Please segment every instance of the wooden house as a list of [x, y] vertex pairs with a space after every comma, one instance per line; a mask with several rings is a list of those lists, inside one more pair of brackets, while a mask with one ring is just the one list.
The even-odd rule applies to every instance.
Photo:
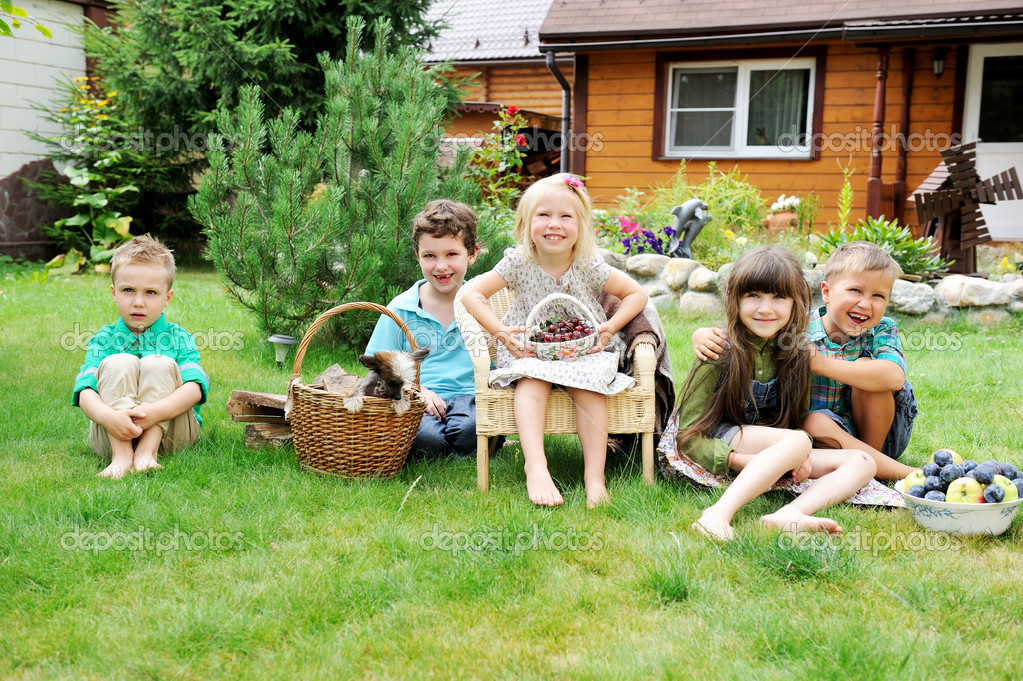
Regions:
[[[540, 53], [574, 58], [572, 93], [564, 115], [570, 117], [573, 142], [571, 170], [586, 175], [598, 203], [609, 204], [627, 187], [648, 187], [668, 181], [684, 162], [691, 182], [706, 178], [708, 161], [725, 171], [735, 167], [770, 200], [780, 194], [818, 194], [822, 204], [817, 226], [833, 221], [844, 167], [853, 168], [854, 217], [884, 214], [911, 225], [916, 222], [908, 196], [941, 163], [940, 151], [953, 143], [978, 141], [978, 171], [986, 177], [1014, 165], [1023, 166], [1023, 8], [1018, 1], [903, 0], [897, 3], [868, 0], [764, 3], [747, 0], [555, 0], [540, 30]], [[984, 207], [988, 226], [994, 239], [1023, 239], [1023, 213], [1012, 205]]]
[[[539, 30], [553, 0], [508, 0], [499, 4], [489, 0], [435, 0], [427, 14], [427, 20], [444, 20], [446, 27], [427, 45], [427, 60], [431, 63], [447, 63], [454, 67], [454, 77], [474, 77], [462, 96], [464, 100], [456, 115], [446, 122], [446, 136], [452, 141], [470, 143], [492, 130], [501, 108], [517, 106], [531, 126], [524, 132], [530, 144], [529, 164], [543, 157], [557, 164], [559, 155], [554, 147], [561, 130], [561, 116], [565, 91], [540, 50]], [[572, 80], [572, 55], [555, 58], [553, 67], [571, 89]]]

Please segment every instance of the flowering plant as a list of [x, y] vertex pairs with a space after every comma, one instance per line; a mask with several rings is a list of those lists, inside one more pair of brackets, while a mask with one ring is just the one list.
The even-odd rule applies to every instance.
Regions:
[[519, 185], [523, 179], [519, 173], [524, 155], [524, 150], [528, 148], [528, 140], [520, 131], [527, 126], [527, 121], [518, 107], [511, 105], [500, 111], [498, 119], [493, 124], [493, 132], [483, 135], [482, 143], [470, 152], [468, 167], [470, 174], [480, 187], [484, 205], [511, 208], [520, 193]]
[[801, 201], [799, 197], [795, 196], [787, 196], [783, 194], [769, 207], [770, 214], [787, 211], [795, 212], [798, 211]]

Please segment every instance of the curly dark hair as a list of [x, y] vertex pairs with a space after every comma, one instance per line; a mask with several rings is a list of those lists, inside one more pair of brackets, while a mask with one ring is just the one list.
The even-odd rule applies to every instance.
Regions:
[[421, 236], [425, 234], [434, 237], [447, 237], [452, 236], [460, 238], [470, 255], [476, 252], [480, 246], [477, 239], [477, 230], [478, 218], [471, 208], [465, 204], [445, 199], [438, 199], [427, 204], [415, 218], [413, 224], [413, 241], [417, 254]]

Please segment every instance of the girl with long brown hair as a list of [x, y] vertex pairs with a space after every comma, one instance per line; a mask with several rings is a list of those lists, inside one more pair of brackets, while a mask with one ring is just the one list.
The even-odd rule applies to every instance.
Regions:
[[795, 500], [760, 520], [790, 533], [811, 530], [839, 533], [842, 529], [833, 519], [812, 517], [819, 510], [850, 497], [873, 477], [876, 469], [872, 459], [860, 450], [813, 449], [810, 436], [798, 429], [808, 409], [810, 384], [809, 347], [805, 339], [810, 292], [797, 259], [785, 248], [758, 247], [743, 254], [736, 263], [724, 288], [729, 344], [717, 362], [694, 361], [675, 415], [679, 422], [678, 448], [698, 463], [715, 474], [736, 474], [734, 479], [716, 503], [706, 509], [692, 527], [705, 535], [725, 540], [733, 538], [732, 517], [741, 507], [763, 493], [788, 472], [796, 480], [811, 478], [816, 481]]

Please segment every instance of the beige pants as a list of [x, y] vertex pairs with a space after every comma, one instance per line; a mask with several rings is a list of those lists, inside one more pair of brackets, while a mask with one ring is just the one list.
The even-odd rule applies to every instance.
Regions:
[[[175, 361], [167, 356], [153, 355], [140, 358], [124, 352], [106, 357], [98, 368], [96, 376], [99, 395], [104, 403], [116, 410], [128, 410], [140, 404], [153, 403], [169, 395], [182, 384], [181, 374]], [[159, 449], [161, 453], [174, 451], [193, 444], [199, 435], [199, 426], [192, 408], [172, 419], [157, 424], [165, 431]], [[109, 437], [105, 429], [91, 421], [89, 435], [90, 444], [95, 453], [107, 455], [111, 453]]]

